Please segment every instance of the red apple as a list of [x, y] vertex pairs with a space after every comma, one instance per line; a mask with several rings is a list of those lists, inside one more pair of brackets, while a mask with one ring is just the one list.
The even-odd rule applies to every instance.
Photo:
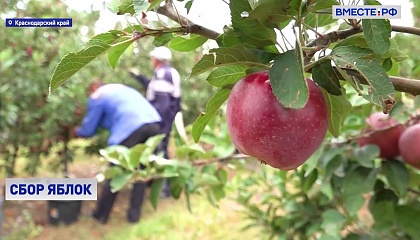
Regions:
[[25, 50], [26, 52], [27, 57], [31, 58], [33, 54], [33, 50], [32, 47], [28, 46], [27, 46]]
[[243, 153], [256, 158], [274, 168], [285, 170], [295, 169], [304, 163], [316, 150], [320, 145], [324, 139], [328, 128], [328, 105], [323, 94], [317, 85], [312, 80], [307, 79], [310, 95], [306, 105], [300, 109], [287, 108], [282, 105], [273, 94], [269, 79], [269, 75], [267, 71], [263, 71], [248, 75], [234, 86], [228, 100], [227, 107], [227, 123], [232, 141], [239, 151]]
[[401, 156], [406, 163], [420, 170], [420, 124], [416, 124], [407, 128], [401, 135], [398, 144], [399, 150], [401, 154]]
[[358, 139], [359, 146], [364, 146], [368, 144], [374, 144], [378, 146], [380, 150], [380, 157], [385, 159], [394, 158], [400, 155], [398, 147], [398, 140], [405, 128], [404, 125], [398, 123], [398, 121], [394, 118], [389, 117], [389, 115], [381, 112], [375, 112], [369, 116], [366, 120], [368, 127], [364, 130], [363, 134], [367, 134], [367, 136], [362, 138]]

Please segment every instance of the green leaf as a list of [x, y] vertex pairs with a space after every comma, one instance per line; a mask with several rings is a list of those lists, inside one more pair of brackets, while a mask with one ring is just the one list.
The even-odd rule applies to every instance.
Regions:
[[339, 83], [339, 78], [333, 68], [331, 64], [331, 59], [327, 58], [327, 59], [321, 61], [313, 67], [312, 71], [312, 75], [313, 79], [316, 83], [322, 87], [329, 93], [336, 96], [341, 95], [342, 95], [340, 81]]
[[120, 190], [128, 183], [132, 176], [132, 173], [130, 172], [125, 172], [121, 174], [120, 174], [111, 179], [110, 184], [111, 190], [112, 192], [116, 192]]
[[303, 165], [305, 166], [305, 172], [304, 177], [306, 177], [313, 171], [314, 171], [318, 164], [318, 162], [320, 158], [323, 153], [324, 148], [323, 147], [319, 147], [309, 158]]
[[414, 108], [420, 108], [420, 95], [417, 95], [414, 99]]
[[376, 0], [364, 0], [364, 4], [367, 5], [383, 5], [381, 3]]
[[339, 3], [335, 0], [313, 0], [307, 2], [307, 11], [311, 12], [315, 12], [319, 10], [328, 9], [332, 9], [332, 6], [335, 5], [339, 5]]
[[334, 237], [326, 234], [324, 234], [320, 236], [319, 240], [336, 240], [338, 239]]
[[380, 55], [384, 54], [388, 52], [390, 47], [390, 43], [389, 39], [391, 36], [391, 26], [389, 20], [385, 19], [362, 19], [363, 32], [366, 38], [368, 44], [371, 49], [376, 53]]
[[378, 146], [373, 144], [369, 144], [362, 147], [356, 148], [354, 150], [354, 158], [361, 166], [369, 168], [373, 168], [374, 166], [374, 161], [380, 154], [380, 150]]
[[175, 198], [175, 199], [179, 199], [180, 195], [182, 191], [186, 180], [182, 177], [179, 177], [175, 178], [170, 178], [168, 179], [169, 183], [171, 196]]
[[382, 62], [381, 66], [382, 64], [382, 66], [387, 72], [392, 68], [393, 62], [391, 58], [387, 58]]
[[188, 14], [192, 6], [193, 2], [193, 0], [188, 1], [186, 4], [185, 2], [185, 7], [187, 11], [187, 15]]
[[400, 74], [399, 67], [399, 63], [398, 63], [394, 60], [392, 58], [392, 65], [391, 69], [388, 70], [387, 73], [389, 76], [399, 76]]
[[[399, 200], [398, 196], [396, 195], [394, 191], [390, 190], [391, 189], [382, 188], [380, 191], [376, 190], [375, 189], [376, 193], [374, 197], [375, 201], [379, 202], [380, 201], [390, 201], [394, 203], [395, 204], [397, 204]], [[381, 180], [382, 184], [385, 184], [382, 182]]]
[[420, 211], [414, 208], [413, 208], [406, 206], [397, 206], [395, 210], [395, 214], [396, 216], [395, 221], [397, 226], [401, 229], [407, 233], [415, 240], [419, 240], [420, 238], [420, 230], [418, 218], [420, 215]]
[[340, 238], [340, 232], [342, 229], [343, 224], [345, 220], [345, 218], [338, 210], [332, 209], [330, 209], [324, 212], [323, 211], [322, 217], [323, 221], [321, 225], [321, 227], [327, 235], [333, 236], [337, 238]]
[[356, 34], [340, 41], [333, 47], [335, 48], [339, 48], [339, 47], [355, 45], [360, 47], [363, 48], [368, 48], [369, 46], [364, 35], [360, 34]]
[[347, 174], [344, 180], [342, 189], [343, 193], [344, 205], [345, 209], [348, 211], [350, 215], [355, 215], [358, 211], [363, 205], [364, 201], [363, 194], [367, 193], [373, 190], [376, 181], [377, 169], [370, 169], [362, 167], [358, 167]]
[[134, 0], [119, 0], [118, 10], [117, 15], [123, 15], [127, 13], [130, 13], [128, 14], [133, 15], [135, 12], [133, 1]]
[[311, 27], [313, 28], [322, 27], [326, 26], [326, 25], [334, 23], [338, 21], [338, 19], [333, 19], [331, 14], [321, 14], [309, 13], [304, 19], [305, 23]]
[[383, 232], [384, 231], [390, 230], [394, 224], [395, 218], [395, 207], [393, 202], [389, 201], [378, 201], [380, 202], [376, 202], [371, 205], [370, 210], [375, 222], [374, 226], [375, 230]]
[[333, 190], [331, 184], [328, 182], [324, 182], [321, 186], [320, 190], [330, 201], [333, 200]]
[[[389, 49], [386, 53], [382, 54], [374, 53], [375, 56], [378, 60], [391, 58], [395, 61], [397, 62], [401, 62], [407, 59], [409, 57], [408, 56], [399, 50], [398, 45], [395, 40], [396, 39], [389, 39], [390, 43], [390, 45]], [[369, 48], [369, 45], [364, 35], [362, 34], [357, 34], [359, 35], [354, 35], [341, 41], [334, 46], [334, 48], [338, 48], [338, 47], [355, 45], [360, 47], [363, 48]]]
[[383, 108], [385, 112], [389, 112], [389, 105], [395, 104], [395, 92], [394, 87], [389, 79], [388, 75], [381, 65], [375, 60], [362, 59], [369, 56], [369, 50], [355, 46], [346, 46], [333, 49], [331, 56], [338, 67], [339, 65], [338, 71], [344, 72], [339, 68], [345, 66], [357, 71], [361, 76], [365, 78], [368, 85], [367, 91], [361, 91], [361, 85], [357, 85], [357, 81], [353, 86], [365, 99]]
[[231, 65], [233, 66], [228, 66], [220, 67], [211, 72], [207, 78], [208, 83], [213, 86], [218, 87], [223, 87], [227, 85], [232, 85], [234, 84], [246, 75], [246, 66], [240, 65]]
[[306, 80], [304, 74], [301, 50], [299, 47], [294, 50], [287, 51], [279, 56], [274, 62], [272, 66], [269, 71], [270, 81], [271, 87], [274, 94], [281, 104], [287, 108], [291, 108], [298, 109], [303, 108], [306, 104], [309, 96], [309, 92]]
[[112, 46], [104, 41], [97, 39], [91, 39], [88, 43], [86, 48], [77, 52], [73, 53], [68, 53], [58, 64], [55, 69], [50, 81], [50, 93], [56, 90], [60, 86], [69, 78], [93, 60], [106, 52]]
[[395, 39], [389, 39], [390, 43], [390, 45], [389, 49], [386, 53], [381, 55], [382, 58], [391, 58], [397, 62], [400, 62], [405, 61], [408, 57], [407, 55], [399, 50], [398, 45]]
[[[252, 49], [253, 53], [254, 53], [258, 60], [258, 62], [265, 64], [269, 64], [269, 63], [280, 55], [280, 54], [276, 48], [275, 47], [276, 46], [270, 46], [265, 48], [268, 48], [265, 50], [256, 49]], [[273, 47], [275, 48], [273, 49], [268, 49], [269, 47]]]
[[142, 144], [138, 144], [136, 145], [130, 149], [129, 154], [129, 165], [132, 170], [137, 168], [138, 167], [139, 167], [141, 157], [144, 151], [147, 147], [146, 145]]
[[108, 167], [104, 172], [104, 177], [107, 179], [111, 179], [118, 175], [122, 174], [124, 172], [122, 168], [118, 166], [111, 166], [113, 167]]
[[163, 186], [164, 180], [165, 179], [154, 179], [150, 188], [150, 194], [149, 198], [152, 205], [155, 210], [157, 209], [158, 200]]
[[191, 205], [190, 194], [188, 191], [184, 191], [184, 196], [185, 194], [187, 208], [190, 213], [192, 213], [192, 209]]
[[153, 151], [154, 151], [161, 141], [164, 139], [165, 135], [163, 134], [158, 134], [160, 135], [156, 135], [147, 139], [145, 143], [145, 145], [146, 145]]
[[114, 146], [109, 146], [106, 148], [99, 151], [102, 156], [108, 161], [116, 165], [120, 165], [122, 167], [126, 169], [129, 169], [128, 162], [127, 163], [129, 156], [128, 157], [129, 148], [120, 145], [116, 145]]
[[165, 33], [167, 34], [162, 34], [164, 35], [154, 37], [153, 44], [157, 47], [166, 45], [170, 40], [174, 38], [173, 34], [171, 33]]
[[355, 64], [355, 68], [367, 81], [369, 83], [368, 94], [363, 96], [365, 99], [383, 108], [384, 111], [389, 112], [388, 105], [392, 105], [395, 104], [395, 92], [394, 87], [390, 80], [388, 75], [379, 63], [374, 60], [369, 61], [362, 59], [358, 59]]
[[216, 174], [219, 180], [222, 184], [226, 184], [228, 180], [228, 176], [227, 171], [223, 169], [218, 169], [220, 170], [217, 170]]
[[248, 17], [244, 17], [241, 15], [245, 12], [249, 14], [253, 10], [248, 0], [237, 0], [235, 1], [230, 1], [229, 4], [231, 12], [231, 20], [233, 28], [239, 35], [242, 40], [242, 42], [253, 45], [257, 47], [262, 47], [275, 44], [276, 42], [276, 34], [274, 29], [265, 27], [262, 23], [255, 19]]
[[194, 50], [199, 47], [203, 45], [208, 39], [207, 38], [200, 35], [192, 34], [190, 34], [188, 38], [180, 36], [176, 37], [169, 41], [168, 46], [169, 47], [174, 50], [181, 52], [188, 52]]
[[203, 131], [207, 124], [213, 117], [217, 112], [223, 103], [227, 100], [229, 96], [231, 91], [231, 87], [224, 87], [220, 89], [219, 89], [208, 102], [206, 106], [205, 112], [202, 112], [197, 118], [193, 124], [192, 131], [193, 138], [196, 143], [198, 142]]
[[143, 165], [149, 166], [150, 164], [149, 158], [154, 152], [159, 144], [163, 139], [165, 136], [164, 134], [161, 134], [148, 138], [144, 144], [146, 146], [147, 146], [143, 151], [140, 158], [140, 163], [145, 164]]
[[342, 155], [344, 150], [343, 148], [335, 147], [330, 147], [323, 151], [321, 156], [319, 159], [319, 166], [323, 168], [326, 168], [329, 163], [336, 157]]
[[210, 174], [204, 173], [203, 173], [198, 176], [195, 182], [195, 186], [198, 187], [209, 186], [220, 185], [220, 183], [219, 179], [215, 176]]
[[377, 239], [372, 237], [368, 235], [358, 234], [354, 233], [351, 233], [347, 234], [345, 238], [342, 240], [377, 240]]
[[374, 54], [370, 49], [354, 45], [349, 45], [351, 46], [344, 46], [336, 47], [332, 50], [331, 55], [332, 58], [339, 63], [338, 66], [341, 67], [348, 67], [350, 63], [354, 64], [355, 61], [359, 59], [373, 59]]
[[211, 187], [211, 189], [212, 193], [214, 197], [214, 198], [218, 201], [226, 196], [226, 195], [223, 188], [218, 186], [215, 186]]
[[136, 13], [141, 15], [144, 11], [144, 13], [148, 11], [151, 4], [149, 1], [150, 0], [134, 0], [134, 9]]
[[223, 48], [211, 49], [209, 53], [203, 56], [200, 61], [195, 64], [191, 71], [190, 76], [196, 76], [202, 73], [217, 67], [236, 65], [252, 66], [257, 65], [261, 65], [256, 57], [252, 51], [242, 45], [237, 45], [227, 48]]
[[304, 178], [303, 186], [303, 190], [304, 192], [308, 192], [311, 188], [317, 179], [318, 175], [318, 172], [315, 168], [308, 176]]
[[149, 8], [146, 10], [149, 11], [156, 7], [156, 8], [159, 7], [160, 3], [164, 1], [165, 0], [152, 0], [148, 2], [151, 2]]
[[329, 123], [328, 130], [334, 137], [338, 137], [340, 132], [340, 128], [343, 121], [346, 115], [351, 108], [351, 104], [348, 100], [344, 95], [339, 96], [331, 95], [327, 93], [324, 94], [329, 105]]
[[118, 7], [120, 0], [113, 0], [111, 1], [110, 1], [106, 7], [109, 8], [107, 9], [114, 13], [117, 13], [118, 9]]
[[269, 26], [271, 26], [290, 19], [290, 16], [296, 15], [298, 12], [298, 8], [290, 5], [291, 0], [259, 0], [257, 6], [253, 10], [249, 12], [249, 17], [254, 19], [258, 19], [259, 21], [264, 23]]
[[383, 172], [387, 179], [391, 187], [396, 193], [398, 195], [402, 198], [405, 194], [409, 185], [410, 180], [409, 177], [409, 173], [407, 168], [404, 163], [399, 161], [393, 160], [387, 160], [382, 162], [382, 168]]
[[223, 30], [224, 32], [216, 40], [220, 48], [221, 47], [231, 47], [238, 44], [242, 44], [242, 42], [238, 33], [236, 32], [231, 28], [227, 26], [225, 26]]
[[129, 38], [131, 37], [125, 37], [128, 39], [125, 41], [123, 41], [116, 44], [111, 47], [108, 51], [108, 61], [112, 68], [115, 69], [117, 63], [120, 57], [125, 51], [134, 41], [134, 39]]

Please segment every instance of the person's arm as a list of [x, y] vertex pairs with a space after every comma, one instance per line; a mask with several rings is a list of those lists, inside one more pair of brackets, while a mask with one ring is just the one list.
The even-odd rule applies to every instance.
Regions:
[[98, 128], [103, 114], [102, 109], [99, 105], [99, 101], [97, 100], [89, 99], [87, 110], [81, 126], [76, 128], [74, 132], [75, 137], [79, 137], [88, 138], [93, 136], [96, 132]]
[[136, 80], [146, 88], [147, 88], [150, 82], [150, 79], [143, 75], [138, 75], [134, 76]]
[[138, 70], [136, 69], [130, 69], [129, 74], [133, 77], [141, 84], [147, 89], [148, 86], [150, 82], [150, 79], [144, 75], [140, 74]]

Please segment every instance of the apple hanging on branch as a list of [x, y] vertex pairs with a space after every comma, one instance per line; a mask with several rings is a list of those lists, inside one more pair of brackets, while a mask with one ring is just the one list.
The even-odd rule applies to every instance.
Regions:
[[368, 127], [364, 131], [365, 136], [358, 139], [359, 146], [363, 146], [369, 144], [374, 144], [378, 146], [380, 150], [380, 157], [386, 159], [391, 159], [401, 155], [398, 146], [398, 142], [401, 135], [405, 129], [404, 125], [399, 123], [396, 119], [389, 116], [389, 114], [385, 114], [381, 112], [375, 112], [369, 116], [366, 120]]
[[305, 106], [299, 109], [287, 108], [280, 103], [272, 91], [268, 71], [263, 71], [248, 75], [237, 83], [233, 88], [228, 99], [226, 116], [228, 128], [231, 135], [232, 141], [239, 151], [250, 156], [254, 157], [271, 166], [283, 170], [289, 170], [297, 168], [301, 165], [316, 151], [323, 141], [328, 129], [329, 120], [328, 115], [328, 104], [322, 92], [316, 84], [312, 80], [306, 79], [309, 91], [309, 97]]
[[406, 163], [420, 170], [420, 149], [419, 145], [420, 141], [420, 124], [414, 124], [416, 125], [409, 126], [401, 135], [399, 139], [398, 144], [399, 151], [401, 154], [401, 156]]

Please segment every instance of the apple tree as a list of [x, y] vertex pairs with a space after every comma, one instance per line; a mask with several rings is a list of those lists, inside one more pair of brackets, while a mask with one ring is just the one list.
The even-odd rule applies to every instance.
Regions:
[[[26, 174], [35, 175], [41, 164], [47, 165], [54, 173], [64, 166], [63, 160], [70, 161], [73, 153], [68, 144], [70, 140], [68, 134], [71, 127], [81, 121], [86, 96], [85, 91], [86, 87], [83, 83], [85, 79], [100, 76], [97, 69], [74, 77], [76, 81], [58, 90], [54, 96], [48, 97], [48, 91], [49, 77], [52, 73], [55, 66], [63, 55], [78, 46], [74, 43], [81, 41], [81, 36], [72, 32], [77, 31], [86, 23], [93, 23], [98, 16], [94, 13], [88, 14], [67, 11], [66, 6], [59, 1], [29, 1], [25, 3], [18, 1], [0, 2], [0, 13], [5, 16], [28, 17], [62, 17], [73, 16], [75, 25], [73, 29], [65, 28], [60, 29], [44, 28], [5, 28], [5, 19], [0, 20], [2, 27], [0, 37], [1, 48], [0, 53], [0, 133], [0, 168], [8, 177], [16, 174], [16, 163], [17, 159], [23, 159], [23, 166]], [[51, 9], [52, 4], [57, 6]]]
[[[232, 0], [226, 3], [230, 10], [231, 23], [219, 33], [195, 23], [179, 13], [172, 0], [134, 1], [123, 0], [111, 2], [116, 14], [137, 18], [137, 23], [94, 36], [81, 50], [67, 54], [57, 65], [50, 81], [53, 97], [63, 83], [101, 55], [107, 54], [110, 65], [114, 65], [128, 46], [149, 38], [165, 43], [176, 52], [192, 52], [209, 40], [218, 44], [190, 68], [190, 77], [206, 75], [206, 83], [218, 89], [198, 115], [194, 123], [185, 129], [178, 125], [175, 137], [177, 149], [173, 160], [151, 155], [162, 136], [157, 136], [130, 149], [119, 146], [108, 147], [99, 152], [104, 158], [117, 164], [103, 172], [104, 177], [111, 178], [112, 190], [117, 191], [131, 182], [153, 180], [150, 199], [156, 208], [163, 177], [170, 178], [172, 197], [177, 198], [184, 194], [190, 207], [189, 196], [193, 193], [204, 193], [213, 205], [226, 196], [226, 185], [235, 186], [237, 202], [242, 205], [250, 221], [247, 227], [264, 226], [273, 238], [281, 239], [419, 239], [420, 193], [419, 151], [420, 135], [418, 125], [420, 118], [419, 108], [420, 80], [416, 80], [399, 69], [409, 57], [390, 33], [407, 33], [419, 38], [420, 29], [414, 27], [394, 26], [386, 19], [349, 19], [339, 22], [331, 17], [331, 7], [342, 3], [334, 0], [289, 1], [259, 0]], [[195, 2], [191, 1], [181, 1], [188, 13]], [[151, 13], [160, 15], [159, 21], [147, 21]], [[249, 160], [259, 165], [259, 170], [249, 169]], [[380, 1], [365, 0], [364, 4], [380, 5]], [[236, 177], [228, 178], [229, 168], [237, 172]], [[148, 167], [143, 170], [136, 169], [139, 161]], [[293, 37], [283, 34], [292, 28]]]

